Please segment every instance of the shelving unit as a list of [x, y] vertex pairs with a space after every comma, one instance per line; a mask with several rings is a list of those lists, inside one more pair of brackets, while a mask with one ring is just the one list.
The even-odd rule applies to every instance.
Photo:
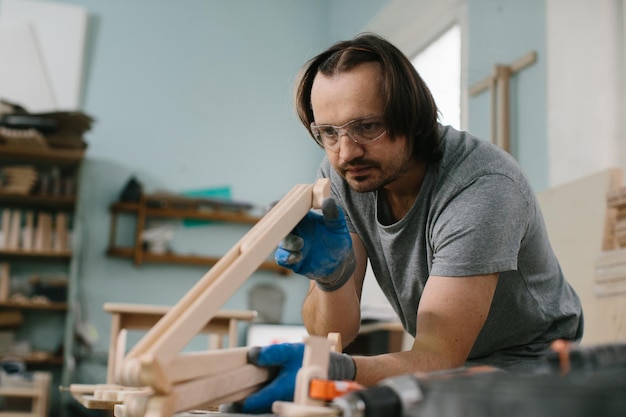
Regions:
[[[50, 414], [57, 415], [57, 386], [69, 383], [69, 364], [73, 362], [74, 323], [73, 312], [77, 265], [77, 252], [80, 245], [72, 245], [72, 234], [79, 228], [76, 213], [78, 186], [78, 180], [84, 155], [84, 150], [25, 146], [21, 147], [13, 144], [0, 144], [0, 171], [3, 175], [0, 190], [0, 225], [3, 236], [0, 247], [0, 314], [23, 316], [23, 322], [1, 327], [0, 331], [13, 333], [22, 337], [35, 337], [40, 331], [37, 326], [59, 325], [58, 334], [59, 346], [50, 349], [32, 344], [33, 340], [28, 340], [31, 349], [0, 350], [0, 358], [7, 356], [24, 360], [28, 370], [36, 370], [37, 376], [49, 375], [52, 379], [45, 404], [50, 407]], [[27, 167], [35, 173], [32, 185], [22, 189], [11, 185], [12, 177], [6, 175], [7, 169]], [[16, 282], [28, 282], [41, 291], [28, 293], [24, 287], [17, 288]], [[61, 294], [67, 294], [65, 299], [57, 299], [59, 289], [48, 286], [54, 281], [59, 283]], [[44, 394], [32, 392], [34, 402]], [[22, 277], [21, 281], [15, 279], [15, 273]], [[45, 331], [55, 333], [49, 326]], [[48, 412], [41, 412], [42, 417]]]
[[[219, 260], [219, 256], [203, 256], [174, 253], [152, 253], [144, 249], [141, 237], [148, 218], [201, 220], [254, 225], [261, 218], [250, 215], [243, 211], [232, 210], [226, 210], [219, 207], [207, 210], [199, 210], [195, 208], [154, 207], [154, 202], [163, 199], [157, 195], [144, 195], [139, 202], [117, 202], [111, 205], [110, 209], [111, 215], [111, 224], [109, 238], [109, 246], [107, 252], [109, 256], [129, 258], [138, 266], [144, 263], [172, 263], [186, 265], [199, 265], [212, 266]], [[118, 246], [117, 238], [118, 217], [124, 213], [135, 217], [136, 226], [133, 246]], [[286, 276], [290, 271], [277, 265], [271, 261], [266, 261], [259, 268], [272, 271]]]
[[48, 414], [48, 406], [50, 394], [50, 387], [51, 379], [50, 374], [43, 372], [34, 372], [31, 385], [27, 387], [0, 387], [0, 397], [7, 399], [24, 399], [29, 401], [30, 405], [29, 409], [21, 410], [17, 411], [13, 410], [4, 410], [0, 411], [0, 417], [46, 417]]

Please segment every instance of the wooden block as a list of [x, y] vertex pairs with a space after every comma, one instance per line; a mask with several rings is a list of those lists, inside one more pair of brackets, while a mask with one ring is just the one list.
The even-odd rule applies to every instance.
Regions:
[[63, 213], [57, 213], [54, 226], [54, 237], [52, 241], [52, 249], [55, 251], [64, 251], [68, 249], [67, 240], [68, 235], [67, 230], [68, 221], [67, 214]]
[[21, 214], [22, 214], [20, 210], [13, 210], [11, 214], [11, 218], [10, 223], [9, 232], [6, 248], [9, 249], [19, 249], [20, 236], [21, 230]]
[[113, 409], [114, 411], [113, 413], [114, 417], [126, 417], [126, 406], [123, 404], [116, 404]]
[[323, 406], [324, 402], [320, 400], [315, 400], [309, 397], [309, 385], [312, 378], [328, 379], [327, 371], [330, 358], [330, 351], [335, 348], [335, 341], [319, 336], [310, 336], [305, 338], [305, 348], [302, 367], [298, 372], [296, 378], [296, 384], [294, 396], [294, 403], [304, 405]]
[[37, 218], [37, 222], [35, 236], [35, 240], [34, 249], [37, 251], [48, 251], [52, 249], [51, 245], [52, 241], [52, 225], [51, 214], [43, 212], [39, 212]]
[[111, 390], [112, 389], [123, 389], [123, 387], [119, 385], [115, 384], [72, 384], [67, 388], [63, 389], [69, 392], [74, 395], [80, 395], [89, 394], [93, 395], [96, 390], [107, 389]]
[[46, 213], [44, 218], [45, 220], [43, 230], [43, 244], [42, 248], [44, 251], [48, 251], [52, 249], [52, 216], [50, 213]]
[[293, 402], [275, 401], [272, 406], [272, 412], [283, 417], [326, 416], [334, 416], [338, 415], [337, 410], [325, 406], [325, 401], [313, 399], [309, 396], [309, 389], [310, 383], [313, 378], [320, 379], [327, 379], [327, 370], [331, 351], [339, 352], [341, 348], [341, 336], [337, 333], [330, 333], [327, 338], [316, 336], [310, 336], [305, 338], [305, 350], [302, 367], [297, 373], [295, 390]]
[[283, 417], [309, 417], [313, 416], [318, 417], [336, 417], [340, 415], [340, 411], [330, 407], [311, 405], [300, 404], [291, 402], [279, 401], [275, 401], [272, 405], [272, 412], [278, 416]]
[[34, 214], [31, 210], [25, 213], [25, 221], [24, 226], [22, 230], [21, 249], [27, 251], [33, 250], [34, 228]]
[[33, 250], [38, 251], [43, 251], [43, 231], [42, 224], [45, 222], [44, 217], [44, 213], [40, 212], [37, 215], [37, 219], [35, 227], [33, 247]]
[[0, 311], [0, 327], [13, 327], [20, 326], [23, 322], [24, 317], [21, 311], [11, 310], [5, 311]]
[[622, 187], [617, 189], [611, 190], [607, 193], [607, 205], [610, 207], [617, 207], [621, 206], [626, 205], [626, 187]]
[[612, 296], [620, 294], [626, 294], [626, 249], [620, 249], [616, 250], [602, 252], [596, 260], [595, 266], [596, 270], [595, 279], [594, 291], [597, 296]]
[[9, 274], [10, 268], [9, 263], [5, 262], [0, 263], [0, 301], [7, 301], [10, 296], [10, 272]]
[[9, 236], [11, 220], [11, 210], [9, 209], [4, 209], [2, 212], [2, 220], [1, 229], [3, 237], [2, 242], [2, 246], [3, 248], [7, 248], [8, 236]]
[[84, 407], [88, 409], [103, 410], [113, 410], [116, 405], [121, 405], [116, 401], [109, 401], [99, 400], [95, 399], [93, 395], [87, 394], [76, 394], [72, 393], [73, 397]]
[[149, 387], [142, 388], [126, 387], [114, 387], [110, 388], [99, 388], [94, 390], [93, 395], [94, 399], [100, 401], [108, 401], [117, 403], [121, 403], [130, 397], [135, 396], [146, 396], [153, 395], [154, 391]]

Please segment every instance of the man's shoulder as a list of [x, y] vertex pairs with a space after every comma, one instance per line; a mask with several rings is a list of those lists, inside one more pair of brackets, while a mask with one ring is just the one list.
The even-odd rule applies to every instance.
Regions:
[[527, 179], [522, 169], [514, 158], [507, 152], [487, 141], [477, 137], [467, 132], [459, 131], [449, 127], [442, 128], [442, 135], [441, 139], [443, 155], [438, 171], [441, 179], [463, 186], [474, 181], [478, 178], [488, 175], [502, 175], [509, 178], [514, 182], [520, 184], [527, 184]]

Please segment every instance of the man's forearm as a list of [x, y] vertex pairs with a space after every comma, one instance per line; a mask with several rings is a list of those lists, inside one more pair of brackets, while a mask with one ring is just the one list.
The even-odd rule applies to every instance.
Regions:
[[315, 283], [312, 283], [302, 308], [303, 320], [309, 334], [325, 336], [331, 332], [337, 332], [341, 334], [342, 342], [344, 346], [355, 338], [358, 333], [360, 325], [360, 306], [354, 285], [353, 280], [349, 280], [344, 286], [337, 290], [329, 292], [321, 290]]
[[430, 372], [440, 370], [454, 368], [463, 365], [453, 363], [443, 355], [429, 350], [413, 350], [370, 356], [353, 356], [356, 368], [355, 381], [366, 386], [372, 386], [387, 378], [409, 373], [424, 372]]

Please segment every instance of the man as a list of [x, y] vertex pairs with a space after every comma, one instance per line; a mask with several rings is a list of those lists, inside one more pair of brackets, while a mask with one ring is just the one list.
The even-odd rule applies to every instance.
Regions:
[[[583, 324], [580, 300], [563, 276], [548, 239], [541, 212], [527, 179], [511, 156], [485, 141], [438, 124], [436, 102], [408, 59], [397, 48], [378, 36], [367, 34], [334, 45], [307, 63], [297, 86], [297, 111], [303, 124], [326, 153], [318, 174], [331, 179], [331, 198], [326, 201], [321, 214], [310, 212], [281, 244], [275, 256], [278, 263], [312, 279], [302, 310], [304, 323], [309, 333], [317, 336], [339, 331], [346, 345], [356, 337], [360, 324], [360, 298], [368, 258], [379, 284], [408, 332], [415, 337], [411, 350], [366, 357], [336, 354], [331, 357], [330, 378], [351, 379], [368, 386], [385, 378], [413, 372], [427, 372], [476, 364], [490, 365], [514, 372], [535, 372], [541, 370], [543, 356], [554, 339], [578, 340], [582, 337]], [[269, 403], [293, 395], [293, 378], [302, 361], [302, 344], [282, 344], [255, 350], [250, 361], [263, 366], [278, 365], [281, 370], [276, 380], [244, 401], [244, 411], [266, 411]]]

